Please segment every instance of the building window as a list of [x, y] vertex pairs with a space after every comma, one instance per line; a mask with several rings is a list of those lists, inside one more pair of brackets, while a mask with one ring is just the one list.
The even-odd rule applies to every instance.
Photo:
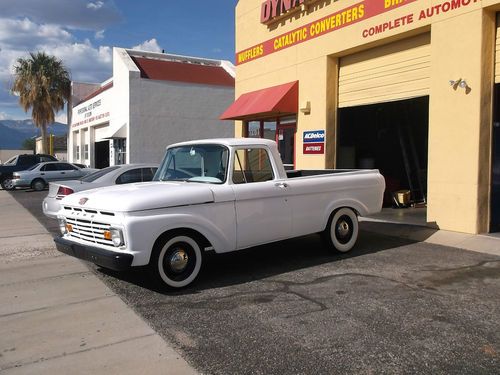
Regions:
[[75, 155], [74, 155], [76, 160], [79, 160], [80, 158], [80, 146], [78, 145], [76, 145], [75, 150]]
[[84, 158], [85, 160], [89, 160], [89, 146], [87, 143], [84, 147]]
[[288, 116], [279, 118], [250, 121], [246, 122], [245, 132], [245, 136], [251, 138], [262, 138], [276, 141], [284, 165], [286, 170], [294, 169], [295, 165], [295, 140], [297, 117], [295, 116]]
[[115, 165], [127, 164], [126, 157], [126, 140], [125, 138], [121, 138], [119, 139], [115, 139], [114, 141], [115, 161]]

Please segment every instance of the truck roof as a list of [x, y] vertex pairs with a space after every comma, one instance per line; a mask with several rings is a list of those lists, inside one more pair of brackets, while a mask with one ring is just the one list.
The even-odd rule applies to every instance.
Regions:
[[214, 139], [204, 139], [178, 143], [168, 146], [168, 148], [173, 147], [194, 145], [205, 144], [219, 144], [224, 145], [230, 147], [238, 146], [263, 145], [268, 146], [272, 146], [276, 147], [276, 143], [275, 141], [259, 138], [216, 138]]

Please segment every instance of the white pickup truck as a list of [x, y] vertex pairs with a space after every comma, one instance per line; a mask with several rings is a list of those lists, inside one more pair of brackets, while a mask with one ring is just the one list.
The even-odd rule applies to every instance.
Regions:
[[173, 288], [182, 288], [193, 282], [199, 273], [205, 251], [223, 253], [313, 233], [321, 233], [331, 249], [343, 252], [351, 250], [358, 237], [358, 216], [380, 212], [386, 182], [377, 170], [351, 170], [285, 171], [275, 142], [262, 139], [241, 138], [204, 140], [176, 144], [168, 147], [163, 161], [152, 182], [106, 187], [69, 195], [62, 200], [58, 216], [62, 237], [54, 239], [59, 251], [113, 270], [123, 270], [131, 267], [148, 265], [155, 279]]

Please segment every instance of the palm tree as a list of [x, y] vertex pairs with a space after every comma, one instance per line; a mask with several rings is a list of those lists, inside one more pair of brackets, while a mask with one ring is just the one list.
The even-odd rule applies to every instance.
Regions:
[[12, 93], [19, 96], [19, 103], [26, 113], [32, 109], [32, 119], [36, 127], [41, 128], [42, 146], [42, 152], [47, 154], [47, 125], [54, 123], [56, 113], [64, 108], [64, 104], [70, 99], [71, 87], [70, 75], [60, 60], [43, 52], [31, 53], [29, 58], [19, 58], [14, 68], [14, 82], [11, 88]]

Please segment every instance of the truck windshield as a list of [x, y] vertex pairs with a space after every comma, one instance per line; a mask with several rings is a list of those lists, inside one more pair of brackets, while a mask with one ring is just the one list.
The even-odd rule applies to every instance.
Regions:
[[176, 147], [168, 149], [164, 158], [153, 180], [154, 181], [183, 181], [222, 184], [226, 179], [229, 151], [226, 147], [219, 145], [197, 145]]

